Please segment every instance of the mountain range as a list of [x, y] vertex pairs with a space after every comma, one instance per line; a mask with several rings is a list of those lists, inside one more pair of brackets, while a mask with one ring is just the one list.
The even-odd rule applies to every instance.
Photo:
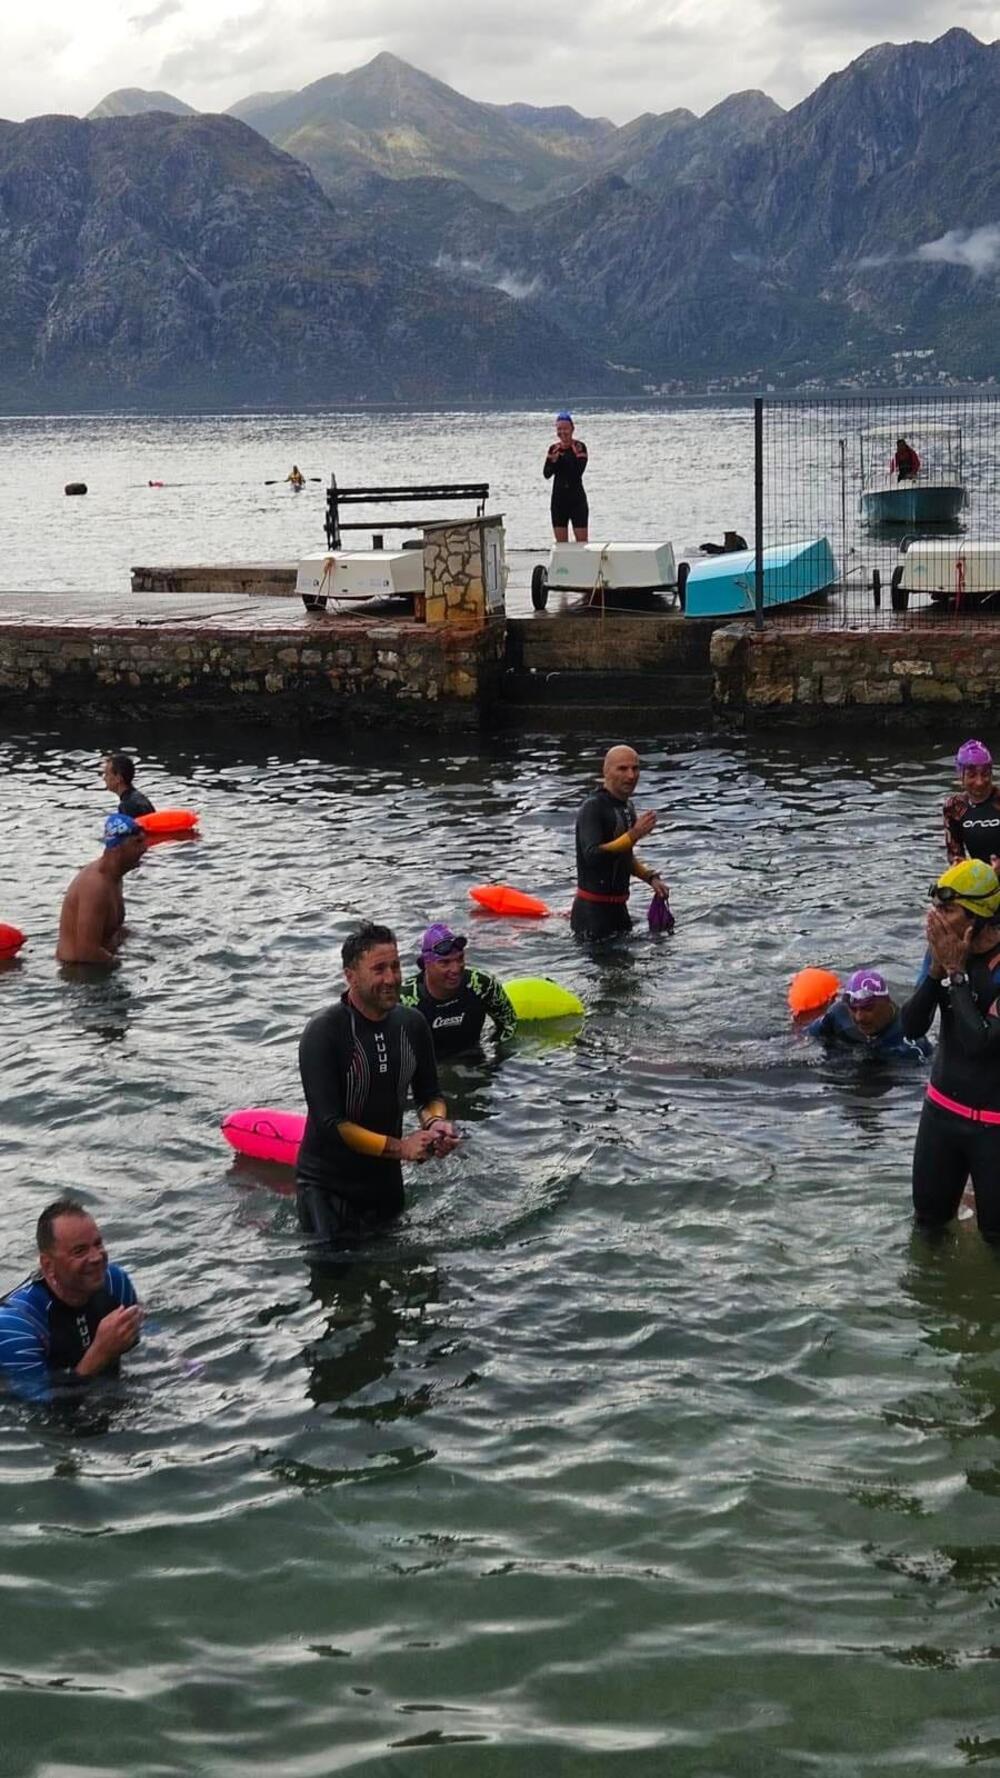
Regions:
[[618, 125], [559, 106], [483, 105], [386, 53], [350, 74], [328, 76], [295, 93], [255, 93], [222, 116], [203, 116], [169, 94], [112, 93], [85, 119], [50, 117], [0, 124], [0, 401], [8, 406], [496, 399], [637, 393], [643, 389], [812, 385], [832, 379], [869, 385], [994, 376], [1000, 239], [1000, 49], [956, 28], [934, 42], [876, 46], [787, 112], [761, 92], [734, 94], [701, 117], [679, 109]]

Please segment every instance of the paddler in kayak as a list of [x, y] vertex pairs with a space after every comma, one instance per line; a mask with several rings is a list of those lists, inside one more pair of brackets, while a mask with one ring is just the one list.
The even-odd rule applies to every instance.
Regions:
[[297, 465], [293, 465], [292, 469], [289, 475], [285, 478], [287, 483], [296, 491], [300, 490], [305, 484], [305, 478]]
[[576, 821], [577, 888], [571, 912], [571, 929], [580, 936], [600, 939], [631, 930], [632, 921], [627, 908], [632, 877], [647, 883], [656, 897], [666, 900], [670, 890], [658, 872], [641, 861], [634, 848], [653, 831], [658, 817], [653, 811], [637, 814], [632, 799], [641, 771], [638, 754], [628, 745], [615, 745], [604, 757], [601, 785], [584, 801]]
[[990, 865], [1000, 853], [1000, 790], [994, 783], [992, 755], [980, 740], [970, 739], [959, 748], [955, 762], [962, 790], [946, 799], [943, 810], [946, 848], [949, 860], [955, 864], [966, 858], [979, 859]]

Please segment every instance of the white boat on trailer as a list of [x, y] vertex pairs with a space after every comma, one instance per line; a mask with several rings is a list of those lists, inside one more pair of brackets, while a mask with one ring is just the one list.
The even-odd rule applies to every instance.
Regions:
[[600, 604], [605, 594], [649, 595], [677, 593], [677, 570], [673, 546], [668, 542], [656, 544], [620, 542], [567, 542], [554, 544], [547, 564], [536, 564], [531, 577], [531, 596], [534, 609], [540, 612], [546, 608], [550, 590], [582, 595], [587, 603]]
[[906, 540], [901, 547], [900, 558], [891, 578], [891, 600], [893, 611], [906, 612], [912, 594], [924, 594], [937, 604], [947, 604], [960, 611], [965, 605], [975, 605], [985, 611], [1000, 611], [1000, 539], [963, 538], [941, 539], [920, 539]]

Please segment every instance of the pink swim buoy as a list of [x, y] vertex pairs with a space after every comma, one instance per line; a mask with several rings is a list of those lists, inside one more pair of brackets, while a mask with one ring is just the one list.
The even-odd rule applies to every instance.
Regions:
[[247, 1108], [227, 1113], [220, 1126], [224, 1138], [235, 1151], [252, 1158], [288, 1166], [296, 1164], [306, 1122], [305, 1114], [266, 1108]]

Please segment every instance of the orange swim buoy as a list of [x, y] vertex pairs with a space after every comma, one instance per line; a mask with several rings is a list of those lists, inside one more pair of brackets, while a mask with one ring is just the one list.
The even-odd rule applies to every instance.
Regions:
[[800, 971], [793, 977], [788, 989], [787, 999], [790, 1010], [795, 1018], [818, 1014], [825, 1009], [840, 991], [841, 984], [837, 975], [826, 969], [810, 967]]
[[190, 833], [197, 828], [199, 818], [196, 812], [182, 809], [163, 809], [149, 814], [136, 817], [137, 823], [148, 835], [164, 835]]
[[20, 929], [13, 925], [0, 922], [0, 958], [12, 957], [26, 942], [26, 936]]
[[468, 892], [471, 899], [489, 912], [504, 916], [543, 917], [548, 916], [552, 910], [541, 899], [504, 884], [473, 886]]

